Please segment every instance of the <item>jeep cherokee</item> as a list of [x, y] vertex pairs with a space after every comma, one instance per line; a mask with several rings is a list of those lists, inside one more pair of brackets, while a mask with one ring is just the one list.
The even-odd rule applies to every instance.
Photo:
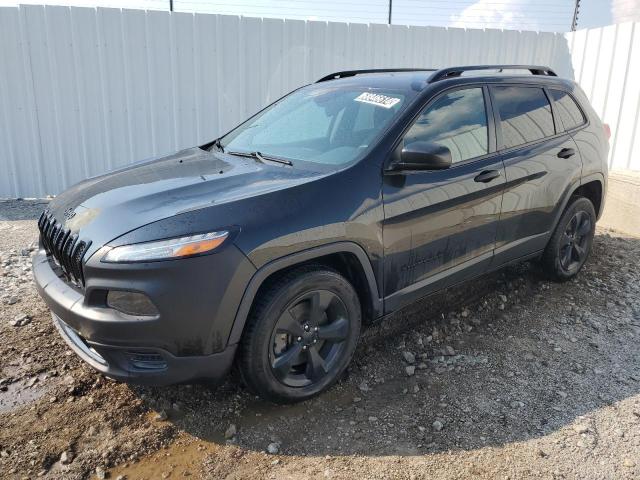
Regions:
[[608, 127], [603, 125], [580, 88], [546, 67], [486, 65], [429, 70], [367, 70], [336, 72], [286, 95], [223, 136], [212, 142], [83, 181], [55, 198], [39, 219], [40, 247], [33, 261], [34, 278], [62, 337], [80, 357], [105, 375], [129, 382], [159, 385], [223, 377], [235, 361], [248, 388], [268, 399], [282, 402], [303, 401], [333, 384], [350, 362], [363, 324], [379, 319], [429, 294], [512, 263], [538, 257], [545, 271], [560, 282], [574, 277], [587, 259], [603, 204], [607, 179]]

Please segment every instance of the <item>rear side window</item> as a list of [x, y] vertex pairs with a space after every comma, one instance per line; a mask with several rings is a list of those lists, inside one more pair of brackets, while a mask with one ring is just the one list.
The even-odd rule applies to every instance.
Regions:
[[570, 130], [586, 123], [583, 113], [572, 97], [566, 92], [552, 89], [550, 92], [554, 100], [554, 106], [556, 111], [565, 130]]
[[404, 137], [405, 145], [417, 141], [422, 141], [440, 144], [447, 147], [451, 152], [453, 163], [488, 154], [488, 137], [487, 118], [482, 87], [455, 90], [440, 97], [423, 111]]
[[554, 123], [550, 104], [543, 90], [537, 87], [503, 86], [492, 88], [495, 101], [495, 107], [499, 114], [502, 133], [503, 148], [509, 148], [536, 141], [555, 134]]

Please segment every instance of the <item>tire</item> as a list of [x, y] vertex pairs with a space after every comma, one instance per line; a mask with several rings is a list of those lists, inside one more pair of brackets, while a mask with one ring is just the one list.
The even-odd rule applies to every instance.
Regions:
[[290, 271], [262, 289], [252, 308], [241, 342], [238, 361], [241, 376], [250, 390], [271, 401], [278, 403], [291, 403], [306, 400], [329, 388], [342, 374], [350, 362], [356, 347], [361, 327], [361, 309], [358, 295], [352, 285], [339, 273], [320, 266], [305, 266]]
[[591, 201], [584, 197], [573, 197], [561, 217], [555, 230], [546, 247], [542, 256], [542, 268], [553, 279], [559, 281], [566, 281], [574, 277], [579, 272], [589, 256], [595, 232], [596, 217], [595, 210]]

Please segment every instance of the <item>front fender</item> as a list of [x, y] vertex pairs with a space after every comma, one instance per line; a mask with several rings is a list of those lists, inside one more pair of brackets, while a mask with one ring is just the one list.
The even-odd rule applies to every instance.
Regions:
[[358, 260], [365, 274], [372, 304], [372, 311], [376, 317], [383, 314], [383, 303], [370, 260], [362, 247], [353, 242], [336, 242], [294, 253], [269, 262], [259, 269], [252, 277], [244, 293], [236, 314], [228, 342], [229, 346], [239, 342], [252, 305], [257, 293], [267, 278], [274, 274], [287, 268], [329, 255], [339, 253], [353, 254]]

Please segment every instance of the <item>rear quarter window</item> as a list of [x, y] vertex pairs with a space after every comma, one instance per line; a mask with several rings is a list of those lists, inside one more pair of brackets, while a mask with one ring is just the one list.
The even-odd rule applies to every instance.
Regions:
[[586, 120], [582, 111], [575, 100], [566, 92], [559, 90], [553, 89], [549, 90], [551, 95], [554, 100], [554, 106], [565, 131], [573, 129], [585, 124]]
[[542, 88], [523, 86], [499, 86], [492, 89], [495, 105], [500, 117], [500, 123], [502, 134], [502, 148], [510, 148], [536, 141], [555, 134], [554, 122], [549, 101]]

